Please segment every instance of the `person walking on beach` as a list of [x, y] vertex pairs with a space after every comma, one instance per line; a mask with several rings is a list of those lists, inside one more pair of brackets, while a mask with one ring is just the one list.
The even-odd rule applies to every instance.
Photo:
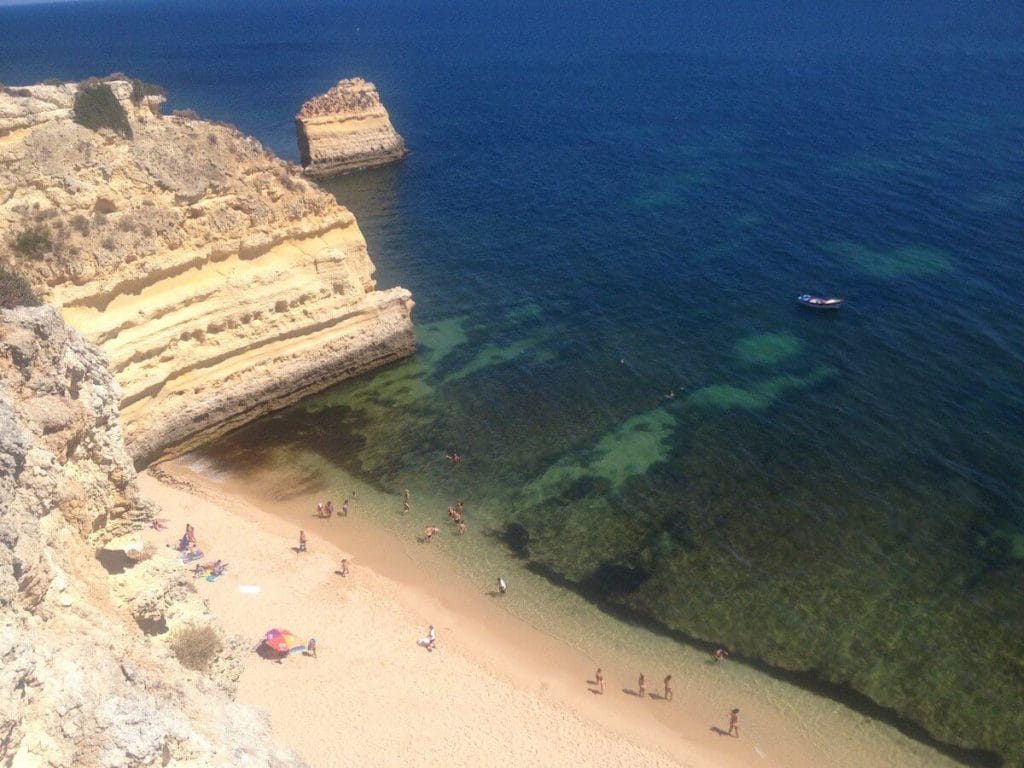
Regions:
[[306, 650], [307, 654], [313, 657], [313, 658], [317, 658], [317, 643], [315, 638], [310, 638], [307, 644]]
[[718, 648], [713, 654], [714, 662], [720, 662], [727, 658], [730, 654], [723, 648]]
[[426, 636], [417, 641], [419, 645], [429, 651], [433, 651], [436, 644], [436, 633], [433, 625], [430, 625]]
[[349, 573], [348, 559], [342, 559], [340, 569], [340, 575], [345, 578]]
[[304, 530], [300, 530], [299, 536], [299, 540], [298, 553], [307, 552], [307, 538]]
[[730, 713], [729, 718], [729, 722], [728, 735], [739, 738], [738, 718], [739, 708], [733, 708]]
[[595, 674], [595, 681], [600, 695], [604, 695], [605, 687], [604, 678], [602, 668], [598, 668]]
[[671, 701], [673, 697], [673, 692], [670, 685], [672, 678], [671, 674], [664, 677], [664, 690], [663, 699], [667, 701]]
[[646, 694], [646, 682], [645, 677], [643, 673], [640, 673], [638, 681], [638, 694], [641, 699], [645, 698]]

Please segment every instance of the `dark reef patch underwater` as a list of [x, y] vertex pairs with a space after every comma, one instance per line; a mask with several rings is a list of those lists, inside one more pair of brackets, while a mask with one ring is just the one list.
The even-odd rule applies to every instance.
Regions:
[[[413, 153], [402, 165], [338, 179], [329, 186], [358, 216], [383, 285], [403, 284], [414, 292], [420, 352], [413, 360], [331, 390], [229, 436], [211, 454], [269, 462], [283, 450], [312, 451], [388, 490], [411, 487], [419, 498], [467, 498], [476, 521], [501, 532], [529, 564], [604, 602], [745, 657], [857, 691], [949, 745], [985, 752], [960, 755], [969, 762], [1024, 763], [1024, 271], [1024, 162], [1024, 6], [933, 3], [928, 8], [800, 4], [523, 2], [501, 7], [481, 2], [223, 3], [115, 1], [0, 9], [0, 81], [11, 84], [122, 71], [167, 86], [172, 104], [237, 124], [287, 158], [297, 156], [291, 120], [302, 101], [347, 75], [372, 79]], [[794, 299], [807, 291], [843, 295], [848, 305], [832, 317], [799, 311]], [[466, 457], [456, 476], [442, 458], [452, 448]]]

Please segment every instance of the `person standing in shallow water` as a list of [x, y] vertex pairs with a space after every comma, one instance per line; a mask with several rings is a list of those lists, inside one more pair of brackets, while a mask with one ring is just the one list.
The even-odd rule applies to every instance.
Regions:
[[349, 500], [345, 499], [342, 506], [342, 516], [348, 516], [349, 512]]
[[739, 708], [735, 708], [731, 710], [729, 717], [729, 722], [728, 735], [739, 738], [738, 718]]

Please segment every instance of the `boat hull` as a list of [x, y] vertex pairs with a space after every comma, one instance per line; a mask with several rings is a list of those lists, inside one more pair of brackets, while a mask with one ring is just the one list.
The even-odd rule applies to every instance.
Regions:
[[818, 310], [831, 311], [837, 310], [842, 307], [844, 303], [844, 299], [836, 297], [822, 297], [805, 294], [798, 297], [797, 301], [800, 306], [810, 309]]

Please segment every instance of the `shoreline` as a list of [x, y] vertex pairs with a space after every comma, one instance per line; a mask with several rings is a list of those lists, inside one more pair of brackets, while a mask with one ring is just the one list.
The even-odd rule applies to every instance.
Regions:
[[[327, 521], [311, 516], [317, 499], [333, 495], [297, 472], [235, 469], [214, 473], [189, 457], [159, 466], [158, 474], [171, 476], [176, 488], [146, 472], [139, 484], [170, 520], [172, 533], [189, 515], [210, 555], [232, 563], [228, 575], [211, 585], [197, 584], [226, 629], [256, 642], [266, 629], [250, 612], [236, 586], [258, 582], [264, 591], [247, 600], [255, 607], [281, 599], [273, 596], [283, 588], [298, 614], [313, 624], [321, 608], [351, 610], [354, 591], [374, 606], [376, 622], [390, 624], [399, 637], [372, 637], [385, 667], [400, 666], [379, 678], [395, 719], [415, 721], [394, 727], [407, 736], [425, 726], [457, 730], [440, 752], [448, 764], [477, 764], [511, 744], [544, 751], [521, 757], [552, 765], [563, 764], [544, 723], [557, 722], [575, 756], [564, 762], [613, 765], [612, 753], [649, 764], [708, 766], [773, 765], [783, 766], [958, 765], [952, 759], [840, 704], [735, 663], [713, 664], [708, 654], [609, 615], [587, 601], [523, 570], [509, 574], [509, 595], [493, 597], [493, 586], [455, 568], [446, 553], [448, 529], [430, 546], [407, 540], [384, 524], [389, 498], [360, 486], [349, 517]], [[314, 765], [331, 764], [321, 745], [311, 750], [307, 719], [279, 706], [281, 679], [267, 689], [277, 667], [254, 656], [245, 663], [238, 700], [270, 711], [276, 733]], [[441, 656], [458, 682], [431, 677], [434, 687], [418, 691], [432, 701], [441, 694], [455, 706], [422, 711], [422, 700], [402, 688], [427, 683], [417, 678], [424, 664], [434, 666]], [[674, 701], [639, 701], [632, 694], [639, 670], [646, 673], [649, 693], [660, 693], [662, 676], [673, 674]], [[353, 657], [327, 675], [331, 685], [373, 675]], [[370, 685], [348, 695], [347, 707], [373, 712], [379, 695]], [[316, 635], [322, 656], [339, 654], [331, 627], [291, 628]], [[741, 739], [724, 739], [713, 731], [726, 729], [731, 707], [740, 707]], [[429, 654], [414, 644], [431, 622], [438, 628], [438, 653]], [[297, 563], [294, 551], [299, 526], [306, 530], [311, 550]], [[414, 740], [405, 741], [395, 764], [408, 764], [419, 751]], [[608, 688], [604, 696], [593, 695], [593, 671], [602, 666]], [[352, 573], [345, 581], [334, 573], [342, 557], [349, 557]], [[314, 689], [303, 699], [311, 710], [323, 706]], [[518, 717], [509, 716], [508, 701], [517, 701]], [[602, 757], [592, 751], [607, 738]], [[328, 729], [344, 742], [352, 735]], [[381, 765], [379, 751], [366, 756]], [[295, 578], [310, 586], [304, 595]], [[385, 732], [376, 749], [389, 743]]]

